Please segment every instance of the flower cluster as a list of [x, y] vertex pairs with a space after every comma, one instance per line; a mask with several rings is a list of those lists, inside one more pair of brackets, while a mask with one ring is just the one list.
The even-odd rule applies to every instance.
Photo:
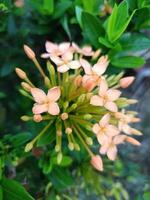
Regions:
[[[103, 163], [100, 155], [106, 154], [109, 159], [115, 161], [117, 154], [117, 146], [126, 142], [128, 142], [134, 145], [141, 145], [138, 141], [131, 136], [134, 135], [141, 135], [141, 132], [131, 127], [130, 123], [139, 122], [139, 118], [136, 117], [137, 113], [130, 111], [125, 111], [125, 107], [138, 101], [121, 97], [121, 92], [119, 89], [128, 87], [134, 80], [134, 77], [128, 77], [122, 78], [123, 73], [109, 76], [105, 75], [109, 62], [108, 56], [101, 55], [101, 50], [94, 51], [89, 45], [81, 48], [76, 44], [67, 42], [57, 44], [47, 41], [45, 45], [47, 52], [42, 54], [41, 57], [47, 59], [47, 68], [49, 75], [46, 74], [39, 63], [34, 52], [26, 45], [24, 45], [24, 50], [27, 56], [32, 60], [39, 71], [43, 79], [44, 87], [41, 89], [34, 85], [23, 70], [19, 68], [16, 68], [16, 74], [24, 81], [21, 83], [22, 89], [19, 90], [23, 95], [34, 101], [32, 111], [34, 116], [22, 116], [21, 119], [25, 121], [32, 120], [35, 122], [47, 121], [47, 125], [44, 128], [31, 142], [26, 145], [25, 150], [26, 152], [31, 150], [36, 142], [40, 139], [47, 130], [53, 129], [53, 132], [50, 131], [46, 134], [55, 134], [55, 150], [57, 154], [57, 160], [58, 164], [62, 162], [63, 150], [62, 139], [68, 141], [68, 148], [72, 151], [74, 150], [79, 151], [82, 144], [91, 157], [91, 163], [93, 167], [100, 171], [103, 171]], [[98, 140], [95, 141], [100, 144], [99, 154], [94, 154], [92, 150], [94, 138]]]

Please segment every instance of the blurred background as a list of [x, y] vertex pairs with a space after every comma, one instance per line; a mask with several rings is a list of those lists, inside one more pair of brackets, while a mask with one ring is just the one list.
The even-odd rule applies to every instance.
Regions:
[[[105, 29], [108, 19], [111, 14], [115, 3], [119, 4], [123, 1], [112, 0], [108, 1], [94, 0], [8, 0], [0, 0], [0, 106], [0, 148], [8, 143], [14, 147], [7, 152], [5, 173], [7, 177], [14, 178], [24, 185], [31, 195], [36, 199], [58, 200], [63, 199], [74, 200], [78, 199], [85, 200], [123, 200], [150, 200], [150, 97], [150, 6], [150, 2], [142, 0], [127, 0], [128, 6], [128, 13], [127, 20], [136, 9], [136, 12], [130, 22], [116, 42], [112, 44], [106, 38], [110, 36]], [[141, 147], [134, 147], [127, 145], [120, 149], [118, 159], [113, 163], [105, 160], [106, 168], [104, 172], [99, 174], [90, 168], [84, 158], [84, 154], [76, 158], [77, 162], [72, 164], [66, 169], [55, 168], [51, 171], [43, 167], [47, 165], [46, 161], [49, 152], [40, 157], [42, 149], [38, 148], [30, 155], [26, 155], [23, 151], [24, 143], [34, 136], [41, 127], [32, 122], [25, 123], [20, 120], [21, 115], [30, 114], [31, 106], [30, 101], [21, 95], [18, 90], [20, 81], [17, 77], [14, 71], [15, 67], [20, 67], [26, 71], [36, 82], [40, 82], [37, 72], [30, 61], [23, 52], [23, 44], [29, 45], [35, 52], [41, 64], [45, 67], [45, 62], [40, 58], [40, 54], [45, 52], [45, 43], [46, 39], [55, 42], [70, 41], [74, 41], [81, 46], [85, 44], [89, 44], [95, 49], [100, 48], [104, 54], [108, 54], [110, 58], [109, 74], [118, 73], [123, 70], [126, 75], [136, 75], [136, 80], [133, 85], [123, 91], [123, 95], [130, 98], [135, 98], [139, 100], [138, 104], [131, 107], [134, 111], [138, 111], [141, 122], [135, 127], [144, 133], [140, 138]], [[19, 145], [13, 146], [16, 139]], [[15, 136], [19, 134], [23, 136], [20, 138]], [[83, 158], [85, 162], [82, 162]]]

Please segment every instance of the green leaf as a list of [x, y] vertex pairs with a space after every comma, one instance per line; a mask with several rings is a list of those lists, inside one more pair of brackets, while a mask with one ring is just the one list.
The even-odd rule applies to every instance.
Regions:
[[54, 0], [44, 0], [43, 5], [43, 10], [46, 12], [44, 13], [49, 15], [53, 13], [54, 9]]
[[15, 136], [11, 136], [10, 140], [11, 144], [15, 147], [20, 146], [24, 144], [30, 140], [32, 136], [32, 134], [28, 132], [23, 132], [25, 133], [16, 134]]
[[81, 28], [82, 28], [82, 18], [81, 20], [83, 9], [81, 7], [77, 6], [75, 8], [75, 12], [77, 20]]
[[150, 196], [150, 191], [145, 191], [143, 196], [143, 200], [149, 200]]
[[115, 46], [113, 45], [106, 39], [102, 37], [99, 37], [99, 43], [100, 43], [107, 47], [108, 48], [113, 48]]
[[58, 191], [60, 191], [72, 186], [74, 182], [74, 181], [70, 173], [67, 169], [58, 167], [55, 167], [51, 173], [50, 179], [54, 186]]
[[93, 15], [86, 12], [83, 12], [82, 14], [82, 18], [83, 30], [85, 33], [87, 37], [92, 44], [93, 45], [98, 48], [99, 46], [98, 37], [99, 39], [99, 37], [104, 35], [104, 29], [103, 29], [101, 21], [96, 17]]
[[63, 0], [59, 2], [55, 5], [55, 7], [53, 17], [54, 19], [59, 18], [71, 7], [72, 3], [70, 0]]
[[3, 178], [1, 182], [1, 183], [3, 190], [3, 199], [6, 200], [34, 200], [21, 184], [13, 180], [8, 179], [4, 177]]
[[143, 58], [142, 57], [130, 56], [123, 56], [125, 57], [112, 58], [111, 61], [112, 65], [113, 65], [120, 68], [137, 68], [143, 65], [144, 65], [145, 62]]
[[129, 18], [128, 11], [128, 5], [126, 1], [124, 0], [118, 7], [115, 3], [115, 5], [113, 9], [112, 13], [108, 20], [107, 25], [107, 33], [109, 41], [113, 43], [115, 41], [121, 36], [126, 29], [134, 14], [136, 10], [134, 10], [130, 16]]
[[92, 13], [93, 13], [95, 1], [91, 0], [86, 1], [88, 0], [82, 0], [83, 6], [85, 11]]
[[121, 39], [120, 38], [120, 43], [122, 47], [123, 50], [126, 51], [139, 51], [143, 50], [148, 49], [150, 48], [150, 39], [147, 37], [141, 34], [135, 33], [126, 33], [126, 35], [125, 33]]
[[3, 190], [1, 185], [0, 188], [0, 200], [3, 200]]

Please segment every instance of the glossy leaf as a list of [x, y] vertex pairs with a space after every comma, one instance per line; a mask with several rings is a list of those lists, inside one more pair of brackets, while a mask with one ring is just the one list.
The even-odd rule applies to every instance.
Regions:
[[87, 37], [92, 44], [93, 45], [96, 47], [99, 47], [98, 37], [99, 39], [99, 37], [104, 35], [104, 29], [103, 29], [101, 21], [96, 17], [93, 15], [86, 12], [83, 12], [82, 15], [82, 19], [83, 29]]
[[135, 9], [129, 17], [128, 12], [128, 5], [126, 1], [124, 0], [118, 7], [115, 3], [115, 5], [113, 9], [113, 11], [111, 15], [108, 20], [107, 25], [107, 33], [109, 41], [112, 42], [116, 41], [122, 34], [126, 29], [133, 16], [135, 12]]
[[113, 58], [111, 61], [112, 65], [117, 66], [115, 67], [126, 68], [137, 68], [142, 66], [142, 64], [143, 66], [145, 62], [143, 58], [142, 57], [130, 56], [125, 56], [123, 57]]
[[8, 200], [34, 200], [34, 198], [30, 196], [30, 195], [21, 184], [13, 180], [8, 179], [4, 177], [3, 178], [1, 182], [1, 183], [3, 190], [3, 199]]

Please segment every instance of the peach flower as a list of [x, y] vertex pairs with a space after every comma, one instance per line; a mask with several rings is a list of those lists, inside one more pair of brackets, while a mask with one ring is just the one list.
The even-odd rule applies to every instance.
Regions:
[[46, 95], [44, 91], [38, 88], [31, 88], [31, 93], [36, 103], [34, 105], [32, 110], [35, 115], [42, 114], [40, 113], [47, 112], [52, 115], [58, 115], [60, 111], [59, 107], [57, 102], [56, 102], [60, 97], [61, 92], [59, 87], [54, 87], [48, 90], [48, 94]]
[[124, 142], [126, 138], [126, 136], [124, 135], [118, 135], [114, 137], [109, 137], [109, 138], [106, 143], [103, 144], [100, 148], [100, 153], [103, 154], [107, 154], [108, 158], [113, 161], [116, 159], [117, 154], [118, 150], [117, 149], [117, 145], [120, 144], [124, 143]]
[[56, 64], [58, 68], [57, 69], [59, 72], [63, 73], [69, 70], [70, 69], [78, 69], [81, 65], [79, 61], [77, 60], [73, 60], [73, 56], [72, 52], [66, 52], [66, 53], [61, 56], [62, 57], [56, 56], [54, 55], [50, 56], [51, 60]]
[[114, 101], [118, 99], [120, 97], [121, 93], [119, 90], [113, 89], [108, 89], [108, 87], [107, 83], [103, 78], [103, 82], [102, 80], [101, 82], [98, 95], [95, 95], [91, 97], [90, 104], [94, 105], [95, 106], [103, 106], [107, 109], [112, 112], [117, 112], [118, 110], [116, 103]]
[[110, 118], [110, 114], [105, 114], [101, 119], [99, 122], [99, 123], [94, 124], [93, 128], [93, 132], [95, 133], [100, 144], [108, 143], [107, 142], [108, 138], [111, 137], [112, 137], [119, 134], [119, 130], [113, 125], [109, 124]]

